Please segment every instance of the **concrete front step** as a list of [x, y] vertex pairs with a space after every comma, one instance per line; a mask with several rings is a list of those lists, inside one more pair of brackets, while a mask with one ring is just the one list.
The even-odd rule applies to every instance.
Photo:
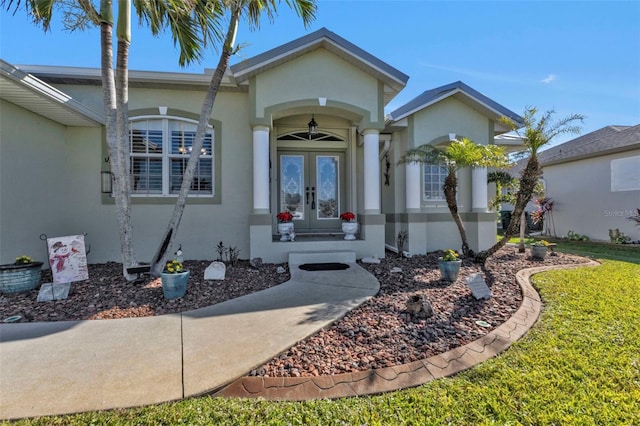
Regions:
[[356, 253], [353, 251], [311, 251], [307, 252], [295, 252], [289, 253], [289, 260], [290, 268], [307, 263], [352, 263], [356, 263]]

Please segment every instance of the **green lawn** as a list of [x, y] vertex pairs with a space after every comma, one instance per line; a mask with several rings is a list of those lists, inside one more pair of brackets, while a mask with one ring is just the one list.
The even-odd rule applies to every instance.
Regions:
[[[534, 276], [534, 283], [545, 303], [541, 319], [525, 337], [500, 356], [463, 373], [416, 388], [370, 397], [302, 402], [269, 402], [258, 400], [229, 400], [207, 397], [136, 409], [46, 418], [20, 422], [24, 424], [212, 424], [335, 425], [452, 424], [459, 425], [528, 424], [637, 425], [640, 408], [640, 263], [603, 259], [603, 266], [545, 273]], [[615, 256], [637, 261], [636, 252], [623, 245], [621, 250], [596, 245], [588, 247], [588, 251], [600, 258]], [[559, 250], [570, 250], [573, 245], [559, 246]]]

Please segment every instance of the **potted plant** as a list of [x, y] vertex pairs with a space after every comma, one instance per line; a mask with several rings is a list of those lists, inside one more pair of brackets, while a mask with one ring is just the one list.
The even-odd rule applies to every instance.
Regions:
[[162, 286], [164, 297], [167, 299], [173, 299], [182, 297], [185, 295], [190, 271], [184, 270], [183, 263], [177, 260], [172, 260], [167, 263], [161, 275]]
[[547, 250], [550, 244], [546, 241], [544, 240], [540, 240], [542, 241], [538, 241], [531, 244], [531, 254], [533, 258], [533, 259], [540, 260], [544, 260], [545, 256], [546, 256]]
[[462, 262], [459, 258], [459, 254], [455, 251], [451, 249], [445, 250], [443, 256], [438, 259], [442, 280], [453, 282], [456, 281], [459, 273]]
[[14, 264], [0, 265], [0, 292], [5, 293], [14, 293], [30, 291], [36, 288], [40, 282], [43, 262], [37, 262], [28, 256], [24, 255], [16, 257]]
[[342, 221], [342, 230], [345, 234], [344, 240], [356, 240], [355, 235], [358, 231], [358, 223], [355, 221], [356, 217], [354, 213], [347, 211], [340, 214], [340, 218]]
[[288, 211], [285, 211], [278, 213], [277, 217], [278, 223], [278, 231], [281, 236], [280, 241], [286, 241], [290, 240], [293, 241], [294, 224], [293, 221], [294, 216]]

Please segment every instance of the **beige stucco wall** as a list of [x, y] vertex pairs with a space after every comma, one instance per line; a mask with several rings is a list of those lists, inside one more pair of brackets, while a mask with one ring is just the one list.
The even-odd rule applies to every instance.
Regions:
[[[454, 224], [445, 201], [426, 201], [421, 198], [421, 214], [406, 216], [406, 165], [396, 163], [407, 150], [428, 143], [436, 145], [448, 141], [448, 133], [455, 133], [457, 138], [466, 137], [477, 143], [484, 144], [492, 142], [493, 126], [492, 120], [454, 97], [450, 97], [419, 111], [407, 118], [407, 127], [395, 130], [392, 135], [392, 178], [390, 187], [383, 187], [382, 210], [387, 216], [385, 239], [388, 245], [395, 247], [398, 232], [406, 229], [409, 233], [409, 247], [405, 248], [414, 253], [421, 253], [446, 248], [459, 249], [461, 244], [458, 231]], [[478, 216], [470, 215], [466, 228], [471, 229], [469, 241], [474, 250], [488, 248], [495, 240], [495, 225], [483, 223], [480, 227], [472, 220]], [[458, 208], [461, 213], [470, 212], [472, 208], [471, 168], [458, 170]], [[420, 173], [421, 197], [424, 192], [423, 169]], [[495, 189], [489, 188], [488, 199], [494, 196]], [[418, 222], [412, 223], [412, 218]]]
[[640, 228], [634, 226], [632, 222], [626, 219], [640, 207], [640, 190], [615, 192], [611, 190], [611, 160], [640, 155], [640, 150], [636, 150], [550, 166], [544, 167], [543, 172], [547, 190], [546, 195], [554, 200], [554, 208], [553, 215], [557, 236], [566, 236], [569, 231], [573, 231], [579, 234], [585, 235], [592, 239], [609, 241], [608, 230], [617, 228], [634, 240], [640, 240]]
[[[71, 153], [69, 147], [65, 142], [68, 136], [65, 127], [8, 102], [0, 100], [0, 263], [12, 263], [18, 255], [28, 255], [39, 261], [46, 261], [47, 257], [45, 243], [39, 239], [40, 233], [52, 236], [73, 232], [73, 218], [67, 212], [67, 207], [77, 195], [69, 186], [71, 173], [69, 160]], [[85, 181], [85, 185], [90, 186], [93, 182]], [[100, 176], [94, 175], [97, 182]]]
[[[45, 247], [38, 239], [38, 234], [59, 235], [87, 232], [87, 241], [91, 246], [90, 263], [121, 259], [114, 204], [101, 202], [100, 173], [103, 159], [101, 129], [68, 128], [52, 123], [9, 104], [12, 108], [3, 108], [2, 123], [2, 259], [16, 255], [11, 252], [5, 255], [5, 245], [21, 238], [11, 225], [5, 227], [5, 222], [36, 223], [35, 242], [24, 249], [29, 251]], [[249, 236], [248, 217], [252, 210], [252, 132], [247, 123], [247, 92], [220, 92], [212, 116], [222, 124], [221, 138], [215, 142], [221, 144], [221, 202], [217, 204], [187, 204], [175, 243], [182, 244], [186, 259], [212, 259], [216, 257], [215, 246], [220, 240], [227, 246], [235, 246], [240, 250], [240, 258], [249, 258]], [[139, 261], [149, 261], [159, 245], [175, 204], [134, 197], [132, 216], [135, 247]], [[198, 114], [205, 93], [194, 91], [158, 90], [130, 88], [130, 110], [153, 108], [163, 106]], [[9, 201], [20, 198], [6, 176], [32, 169], [37, 170], [26, 175], [26, 186], [35, 188], [34, 195], [29, 202], [29, 208], [34, 213], [26, 215]], [[59, 86], [98, 111], [102, 106], [101, 89], [93, 86]], [[29, 137], [25, 138], [13, 124], [24, 122]], [[38, 167], [34, 168], [29, 154], [38, 150]], [[20, 161], [10, 161], [15, 151], [20, 151]]]
[[454, 133], [459, 137], [466, 137], [480, 144], [487, 144], [494, 139], [489, 139], [490, 134], [489, 130], [491, 123], [489, 118], [458, 100], [453, 97], [449, 97], [433, 105], [414, 114], [413, 123], [413, 147], [427, 143], [431, 143], [434, 139]]
[[[240, 258], [249, 258], [249, 235], [248, 218], [252, 210], [252, 132], [246, 121], [247, 113], [247, 93], [220, 92], [211, 117], [221, 122], [221, 139], [214, 142], [220, 145], [221, 166], [220, 180], [221, 202], [217, 204], [194, 204], [188, 202], [175, 242], [182, 245], [185, 258], [212, 260], [216, 258], [215, 246], [221, 241], [228, 247], [234, 246], [240, 249]], [[133, 208], [134, 234], [138, 256], [143, 261], [149, 261], [161, 242], [160, 240], [173, 211], [174, 204], [135, 204]], [[199, 92], [166, 90], [132, 89], [130, 95], [130, 109], [162, 106], [199, 113], [204, 94]]]
[[304, 100], [312, 101], [312, 105], [319, 106], [318, 97], [327, 97], [327, 105], [340, 106], [347, 108], [358, 108], [367, 112], [370, 116], [362, 118], [367, 122], [382, 122], [384, 118], [380, 114], [382, 107], [380, 88], [378, 80], [324, 49], [318, 49], [275, 68], [264, 72], [255, 78], [252, 97], [256, 108], [253, 113], [256, 118], [265, 118], [266, 114], [265, 110], [275, 105], [283, 105]]

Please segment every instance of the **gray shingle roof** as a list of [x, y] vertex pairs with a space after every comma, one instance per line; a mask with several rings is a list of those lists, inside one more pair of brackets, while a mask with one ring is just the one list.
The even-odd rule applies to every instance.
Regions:
[[398, 108], [389, 114], [390, 118], [395, 121], [400, 120], [440, 100], [458, 93], [462, 93], [479, 105], [492, 112], [498, 117], [503, 116], [509, 117], [517, 123], [522, 123], [522, 117], [467, 85], [461, 81], [457, 81], [452, 83], [426, 91], [404, 105]]
[[581, 136], [549, 149], [541, 152], [538, 156], [542, 165], [550, 165], [618, 152], [640, 148], [640, 124], [633, 126], [608, 126]]
[[238, 81], [245, 80], [260, 70], [267, 69], [285, 59], [299, 56], [320, 46], [324, 46], [335, 53], [340, 54], [346, 59], [357, 62], [359, 66], [376, 71], [385, 83], [397, 90], [401, 90], [406, 84], [409, 77], [405, 74], [343, 38], [325, 28], [321, 29], [231, 66], [230, 69]]

